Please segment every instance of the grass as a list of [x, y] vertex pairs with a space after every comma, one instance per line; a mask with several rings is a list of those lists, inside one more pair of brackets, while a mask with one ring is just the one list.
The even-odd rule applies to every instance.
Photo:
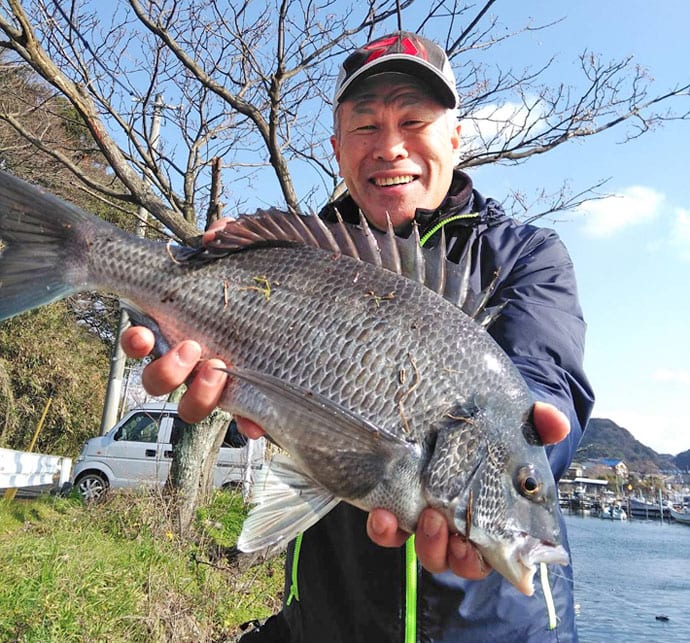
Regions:
[[217, 492], [211, 505], [199, 512], [194, 539], [181, 541], [175, 536], [164, 497], [142, 493], [116, 493], [99, 505], [84, 506], [79, 499], [46, 497], [30, 500], [0, 501], [0, 556], [2, 572], [0, 583], [0, 641], [21, 643], [120, 642], [216, 642], [236, 640], [240, 624], [256, 618], [262, 619], [279, 609], [283, 588], [283, 556], [257, 562], [229, 555], [244, 519], [244, 506], [239, 493]]

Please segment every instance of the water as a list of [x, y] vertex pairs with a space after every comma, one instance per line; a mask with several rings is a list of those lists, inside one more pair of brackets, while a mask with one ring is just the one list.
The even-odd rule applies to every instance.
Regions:
[[[581, 643], [621, 642], [626, 643], [637, 641], [660, 643], [690, 641], [690, 526], [677, 524], [635, 520], [624, 522], [585, 517], [567, 516], [566, 520], [571, 547], [575, 577], [575, 603], [579, 606], [577, 620]], [[667, 621], [658, 620], [657, 617], [668, 617]]]

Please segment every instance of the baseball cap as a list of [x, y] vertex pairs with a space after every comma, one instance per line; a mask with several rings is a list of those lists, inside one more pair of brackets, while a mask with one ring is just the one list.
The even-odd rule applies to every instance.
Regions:
[[344, 100], [357, 82], [376, 74], [387, 72], [394, 72], [408, 74], [425, 82], [435, 93], [443, 105], [455, 109], [459, 103], [455, 78], [448, 58], [444, 50], [431, 40], [411, 32], [399, 31], [372, 41], [359, 48], [347, 57], [342, 65], [336, 84], [334, 99], [334, 109]]

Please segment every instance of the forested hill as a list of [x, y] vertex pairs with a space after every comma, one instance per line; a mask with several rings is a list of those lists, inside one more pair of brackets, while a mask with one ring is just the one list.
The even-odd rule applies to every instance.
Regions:
[[598, 418], [591, 418], [586, 431], [576, 454], [575, 460], [581, 462], [587, 460], [602, 458], [614, 458], [623, 460], [630, 470], [645, 473], [657, 471], [668, 471], [676, 469], [687, 470], [690, 466], [690, 450], [675, 456], [668, 454], [660, 454], [640, 442], [626, 429], [618, 425], [610, 419]]

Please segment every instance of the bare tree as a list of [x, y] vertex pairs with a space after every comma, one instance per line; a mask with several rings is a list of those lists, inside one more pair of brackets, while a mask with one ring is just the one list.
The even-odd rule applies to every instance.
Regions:
[[[4, 109], [0, 100], [0, 119], [15, 129], [28, 143], [65, 166], [88, 191], [110, 202], [141, 205], [176, 238], [193, 245], [204, 222], [200, 213], [219, 217], [222, 197], [231, 202], [230, 213], [245, 208], [245, 194], [280, 193], [284, 207], [300, 212], [317, 206], [339, 183], [328, 143], [332, 117], [330, 92], [340, 59], [355, 45], [402, 26], [425, 34], [444, 44], [454, 65], [462, 102], [460, 116], [472, 131], [460, 167], [473, 167], [490, 163], [520, 163], [572, 140], [592, 136], [615, 127], [624, 132], [624, 138], [635, 138], [671, 119], [688, 119], [689, 80], [654, 95], [649, 77], [631, 58], [608, 63], [586, 50], [581, 56], [582, 83], [579, 90], [564, 84], [548, 85], [543, 80], [553, 61], [531, 68], [495, 67], [482, 63], [482, 54], [503, 40], [551, 26], [530, 23], [511, 33], [500, 27], [500, 5], [490, 0], [479, 6], [458, 0], [375, 0], [347, 3], [340, 0], [243, 0], [114, 0], [106, 6], [91, 0], [0, 0], [0, 46], [14, 57], [5, 57], [5, 67], [27, 65], [45, 82], [46, 92], [66, 99], [72, 108], [64, 117], [86, 126], [91, 136], [83, 138], [85, 154], [99, 153], [119, 181], [104, 182], [55, 146], [35, 116], [36, 105]], [[591, 194], [586, 188], [573, 195], [564, 188], [537, 213], [520, 193], [512, 196], [515, 207], [531, 219], [581, 202]], [[151, 122], [155, 116], [166, 118], [166, 136], [152, 141]], [[222, 159], [223, 190], [219, 189], [218, 159]]]
[[[182, 241], [194, 243], [201, 213], [220, 211], [218, 202], [211, 202], [212, 159], [223, 161], [224, 197], [233, 200], [233, 211], [242, 209], [245, 194], [264, 192], [267, 181], [281, 194], [284, 207], [299, 211], [317, 206], [339, 182], [327, 142], [331, 123], [330, 94], [338, 60], [356, 43], [404, 24], [409, 30], [422, 31], [444, 44], [457, 71], [462, 120], [476, 126], [466, 145], [462, 168], [500, 162], [517, 164], [571, 140], [626, 125], [624, 138], [637, 137], [670, 119], [688, 119], [687, 99], [690, 83], [686, 82], [659, 94], [651, 94], [649, 77], [631, 58], [605, 63], [590, 51], [581, 54], [582, 83], [579, 91], [562, 83], [551, 87], [541, 81], [553, 60], [534, 69], [494, 68], [482, 63], [482, 53], [506, 39], [551, 26], [530, 24], [512, 33], [500, 28], [500, 5], [491, 0], [480, 6], [458, 1], [373, 0], [349, 5], [337, 0], [300, 0], [227, 2], [190, 0], [117, 0], [105, 10], [91, 0], [0, 1], [0, 28], [6, 38], [0, 45], [31, 66], [55, 92], [67, 98], [90, 131], [94, 142], [124, 188], [102, 184], [55, 149], [30, 117], [36, 106], [0, 115], [32, 143], [65, 164], [91, 190], [109, 199], [141, 204]], [[156, 95], [163, 95], [167, 135], [157, 149], [150, 137]], [[571, 205], [562, 195], [550, 204], [551, 211]], [[418, 17], [420, 3], [425, 9], [417, 24], [411, 24], [413, 4]], [[296, 188], [295, 177], [305, 174], [312, 179]], [[514, 202], [524, 209], [525, 201], [515, 194]]]

